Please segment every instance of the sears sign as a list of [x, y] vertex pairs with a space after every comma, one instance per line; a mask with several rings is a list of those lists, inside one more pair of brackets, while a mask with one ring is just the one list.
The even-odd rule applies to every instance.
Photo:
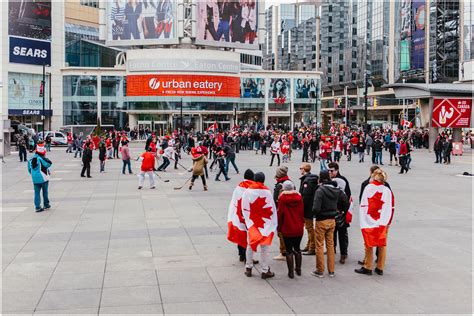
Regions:
[[51, 43], [46, 41], [34, 40], [29, 39], [10, 36], [10, 62], [13, 63], [40, 65], [44, 64], [49, 65], [51, 64]]

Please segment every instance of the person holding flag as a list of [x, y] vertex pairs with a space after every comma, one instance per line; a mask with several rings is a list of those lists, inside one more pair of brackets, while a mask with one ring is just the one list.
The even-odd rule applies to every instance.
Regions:
[[255, 174], [255, 183], [249, 186], [242, 196], [242, 211], [246, 226], [248, 230], [247, 238], [246, 265], [245, 276], [252, 277], [253, 257], [253, 253], [257, 251], [257, 247], [260, 246], [261, 254], [261, 266], [262, 270], [261, 277], [263, 279], [274, 277], [274, 273], [270, 271], [269, 262], [269, 252], [272, 241], [277, 229], [277, 210], [271, 192], [264, 184], [265, 176], [261, 171]]
[[374, 170], [371, 176], [373, 180], [366, 186], [363, 192], [360, 204], [359, 213], [360, 223], [365, 246], [365, 251], [364, 266], [359, 269], [353, 270], [359, 274], [372, 275], [373, 253], [373, 248], [377, 246], [378, 250], [377, 266], [374, 271], [379, 275], [383, 275], [383, 271], [385, 264], [386, 253], [387, 235], [389, 227], [393, 218], [394, 210], [394, 197], [392, 192], [385, 184], [387, 177], [386, 172], [379, 168]]
[[242, 210], [242, 198], [243, 194], [247, 188], [254, 184], [254, 174], [251, 169], [247, 169], [244, 174], [244, 181], [240, 182], [238, 186], [234, 189], [231, 201], [228, 208], [228, 230], [227, 239], [234, 243], [238, 245], [239, 258], [240, 262], [244, 262], [246, 258], [247, 238], [247, 228], [245, 225], [245, 221], [243, 217]]

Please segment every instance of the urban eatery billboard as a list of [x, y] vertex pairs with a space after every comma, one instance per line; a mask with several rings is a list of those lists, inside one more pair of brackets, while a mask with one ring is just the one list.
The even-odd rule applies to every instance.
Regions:
[[318, 80], [316, 79], [302, 78], [297, 78], [299, 79], [294, 79], [295, 100], [296, 99], [316, 99], [318, 95]]
[[412, 42], [411, 53], [411, 68], [416, 70], [419, 69], [424, 69], [425, 51], [425, 28], [426, 22], [425, 1], [417, 0], [412, 1], [412, 11], [413, 27], [411, 37]]
[[145, 1], [135, 0], [106, 0], [106, 7], [107, 45], [115, 46], [128, 45], [152, 45], [177, 43], [176, 23], [177, 25], [176, 13], [177, 7], [176, 0], [149, 0]]
[[275, 79], [271, 79], [270, 83], [269, 92], [269, 98], [274, 100], [277, 99], [284, 99], [288, 102], [289, 101], [290, 93], [290, 79], [277, 78]]
[[[43, 100], [40, 94], [42, 75], [37, 74], [19, 73], [8, 73], [8, 109], [11, 110], [27, 110], [25, 111], [41, 110]], [[47, 83], [46, 85], [45, 93], [46, 107], [48, 107], [49, 88]]]
[[207, 45], [253, 49], [258, 49], [258, 11], [259, 5], [257, 0], [241, 0], [237, 1], [221, 0], [199, 0], [197, 6], [197, 25], [196, 44]]
[[241, 78], [241, 98], [265, 98], [265, 79], [263, 78]]
[[11, 36], [16, 36], [34, 39], [46, 40], [51, 41], [51, 1], [49, 0], [44, 1], [26, 0], [9, 0], [8, 15], [8, 34]]
[[472, 107], [472, 98], [434, 98], [434, 101], [432, 117], [432, 127], [469, 128], [470, 126], [470, 122]]
[[189, 75], [173, 74], [157, 75], [131, 75], [127, 76], [127, 96], [176, 96], [199, 97], [221, 97], [240, 98], [240, 77], [222, 76], [200, 75]]

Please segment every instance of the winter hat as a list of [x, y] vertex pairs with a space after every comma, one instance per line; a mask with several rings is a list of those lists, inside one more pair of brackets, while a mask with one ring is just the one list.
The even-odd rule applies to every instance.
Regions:
[[287, 176], [288, 171], [288, 167], [286, 166], [281, 166], [276, 169], [276, 173], [275, 178], [282, 178], [286, 176]]
[[264, 183], [265, 179], [265, 174], [262, 172], [257, 172], [254, 177], [255, 182]]
[[284, 181], [282, 185], [282, 189], [285, 191], [290, 191], [295, 190], [295, 186], [294, 185], [291, 181], [287, 180], [285, 181]]
[[244, 173], [244, 179], [249, 180], [254, 180], [255, 174], [254, 176], [254, 172], [250, 169], [247, 169]]
[[44, 143], [40, 142], [42, 143], [38, 143], [36, 147], [36, 153], [40, 155], [45, 155], [46, 153], [46, 148], [44, 147]]

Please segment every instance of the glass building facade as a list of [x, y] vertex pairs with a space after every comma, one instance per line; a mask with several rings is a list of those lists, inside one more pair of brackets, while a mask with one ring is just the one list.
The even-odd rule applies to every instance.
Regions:
[[474, 1], [466, 1], [468, 0], [462, 2], [463, 8], [463, 27], [462, 40], [463, 52], [462, 61], [474, 60]]

